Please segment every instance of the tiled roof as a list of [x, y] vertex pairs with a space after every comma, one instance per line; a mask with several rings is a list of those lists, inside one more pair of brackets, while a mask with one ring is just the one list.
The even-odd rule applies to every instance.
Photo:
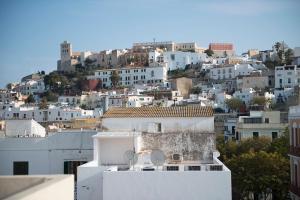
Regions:
[[213, 111], [212, 107], [194, 106], [188, 106], [182, 107], [178, 106], [176, 107], [149, 107], [127, 108], [117, 108], [119, 107], [110, 108], [103, 116], [103, 118], [144, 118], [165, 117], [212, 117], [213, 115]]

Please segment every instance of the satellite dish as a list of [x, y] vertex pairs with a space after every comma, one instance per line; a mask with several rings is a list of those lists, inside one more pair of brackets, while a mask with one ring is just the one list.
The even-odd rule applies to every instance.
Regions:
[[131, 166], [132, 165], [136, 164], [137, 160], [138, 162], [138, 157], [136, 153], [132, 150], [127, 150], [124, 154], [124, 161]]
[[151, 156], [151, 161], [154, 165], [159, 166], [163, 165], [165, 162], [166, 156], [165, 158], [164, 152], [158, 149], [154, 149], [156, 150], [152, 150], [151, 154], [150, 158]]

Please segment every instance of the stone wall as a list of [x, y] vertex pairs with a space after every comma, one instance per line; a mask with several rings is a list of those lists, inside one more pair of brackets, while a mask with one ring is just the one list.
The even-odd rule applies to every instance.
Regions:
[[150, 151], [154, 149], [159, 149], [163, 151], [167, 159], [167, 162], [172, 162], [172, 154], [180, 154], [182, 157], [182, 161], [199, 161], [205, 163], [211, 163], [213, 159], [213, 152], [216, 148], [215, 143], [215, 133], [185, 132], [175, 132], [171, 133], [142, 133], [139, 139], [139, 143], [138, 147], [137, 152]]

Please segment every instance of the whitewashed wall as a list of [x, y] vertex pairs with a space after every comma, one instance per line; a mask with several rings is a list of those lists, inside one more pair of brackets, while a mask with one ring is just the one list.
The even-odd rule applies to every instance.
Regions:
[[13, 175], [13, 161], [28, 161], [29, 165], [29, 174], [64, 174], [64, 161], [89, 161], [93, 160], [93, 146], [92, 135], [96, 134], [96, 132], [70, 132], [66, 133], [57, 133], [51, 136], [43, 138], [0, 138], [0, 175]]
[[111, 131], [132, 131], [134, 130], [143, 132], [144, 131], [148, 131], [151, 123], [161, 123], [162, 128], [162, 132], [169, 132], [184, 131], [191, 130], [189, 131], [210, 132], [214, 132], [214, 117], [168, 117], [164, 118], [103, 118], [102, 123], [103, 127], [104, 127]]
[[182, 199], [195, 200], [203, 199], [212, 200], [231, 200], [231, 175], [230, 171], [203, 171], [199, 172], [191, 171], [155, 171], [147, 172], [127, 171], [111, 172], [105, 171], [103, 174], [103, 200], [120, 200], [118, 199], [127, 200], [164, 200], [168, 199], [177, 200], [184, 200]]

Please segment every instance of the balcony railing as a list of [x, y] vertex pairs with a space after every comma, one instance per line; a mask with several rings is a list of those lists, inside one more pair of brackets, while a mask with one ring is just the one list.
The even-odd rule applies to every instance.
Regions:
[[255, 123], [251, 124], [239, 123], [237, 124], [237, 128], [244, 129], [284, 129], [287, 125], [288, 124], [280, 123]]
[[300, 197], [300, 188], [296, 186], [291, 184], [290, 187], [290, 191], [296, 195]]
[[299, 156], [300, 158], [300, 147], [298, 146], [299, 147], [291, 146], [290, 147], [290, 154], [292, 155]]

